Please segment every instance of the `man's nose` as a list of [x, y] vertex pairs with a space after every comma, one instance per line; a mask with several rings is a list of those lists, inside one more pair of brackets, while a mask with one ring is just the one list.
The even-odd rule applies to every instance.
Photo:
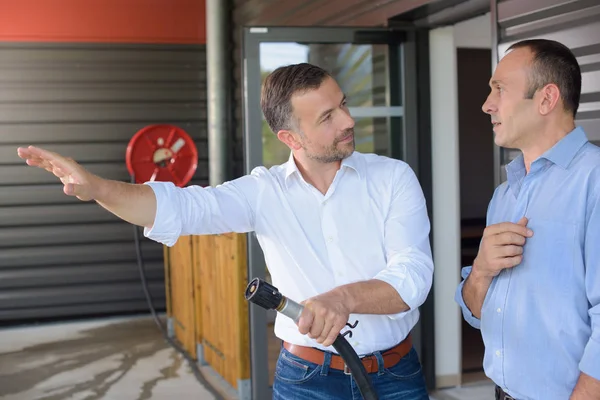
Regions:
[[496, 106], [491, 95], [489, 95], [486, 100], [483, 104], [482, 107], [482, 111], [487, 114], [491, 114], [495, 112], [497, 107]]
[[350, 129], [354, 128], [355, 124], [355, 122], [349, 111], [348, 111], [346, 112], [345, 113], [345, 117], [343, 129]]

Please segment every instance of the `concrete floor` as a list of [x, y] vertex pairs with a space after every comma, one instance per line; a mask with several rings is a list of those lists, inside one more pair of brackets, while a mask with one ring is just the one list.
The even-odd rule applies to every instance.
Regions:
[[0, 400], [94, 400], [98, 399], [115, 400], [142, 400], [177, 399], [212, 400], [216, 397], [197, 381], [186, 361], [164, 341], [156, 325], [150, 318], [130, 318], [87, 322], [67, 323], [0, 330]]
[[481, 381], [459, 387], [441, 390], [430, 396], [430, 400], [495, 400], [494, 389], [494, 385], [489, 381]]
[[[219, 398], [211, 389], [196, 378], [186, 360], [167, 344], [152, 319], [148, 317], [106, 319], [99, 321], [76, 322], [12, 328], [0, 330], [0, 400], [161, 400], [165, 399], [190, 400], [215, 400]], [[488, 382], [479, 382], [468, 386], [440, 391], [432, 395], [431, 400], [493, 400], [493, 385]]]

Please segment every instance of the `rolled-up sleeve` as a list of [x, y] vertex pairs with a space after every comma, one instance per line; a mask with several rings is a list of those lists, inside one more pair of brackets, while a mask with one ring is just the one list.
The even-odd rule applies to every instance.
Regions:
[[594, 199], [591, 205], [587, 220], [586, 234], [584, 247], [585, 267], [585, 284], [588, 301], [590, 305], [589, 312], [591, 324], [591, 336], [588, 341], [583, 354], [579, 367], [582, 372], [600, 381], [600, 193]]
[[[430, 224], [424, 196], [420, 185], [413, 171], [405, 164], [401, 164], [396, 171], [394, 182], [396, 189], [391, 202], [390, 210], [385, 222], [385, 245], [387, 260], [387, 266], [374, 277], [391, 285], [398, 293], [402, 299], [412, 310], [416, 309], [425, 302], [432, 285], [433, 273], [433, 262], [429, 238]], [[394, 320], [407, 312], [403, 312], [388, 316]]]
[[152, 228], [144, 228], [144, 236], [150, 239], [172, 247], [180, 236], [198, 234], [216, 234], [233, 232], [242, 233], [253, 231], [255, 218], [255, 199], [260, 191], [260, 177], [256, 174], [250, 174], [215, 187], [190, 186], [185, 188], [180, 188], [169, 182], [146, 182], [152, 188], [156, 197], [157, 209]]
[[480, 329], [481, 324], [481, 320], [474, 316], [470, 310], [465, 303], [463, 295], [463, 290], [464, 284], [471, 271], [472, 267], [468, 266], [469, 267], [464, 267], [461, 271], [462, 280], [457, 289], [455, 295], [455, 300], [461, 308], [463, 316], [466, 322], [475, 328]]

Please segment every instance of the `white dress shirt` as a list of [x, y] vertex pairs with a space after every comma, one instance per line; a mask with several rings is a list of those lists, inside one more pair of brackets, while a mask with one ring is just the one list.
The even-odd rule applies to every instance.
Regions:
[[[291, 155], [287, 163], [269, 168], [257, 167], [250, 174], [214, 187], [191, 186], [181, 189], [168, 182], [147, 182], [154, 190], [157, 200], [157, 212], [153, 227], [143, 231], [146, 237], [169, 246], [174, 245], [180, 235], [211, 234], [254, 231], [263, 251], [273, 284], [284, 296], [299, 302], [345, 284], [377, 278], [390, 284], [410, 307], [409, 311], [393, 315], [375, 315], [351, 314], [348, 323], [360, 322], [352, 331], [352, 338], [346, 337], [359, 356], [392, 347], [404, 339], [417, 322], [419, 315], [418, 307], [425, 301], [432, 284], [433, 266], [429, 238], [430, 225], [422, 190], [412, 169], [404, 162], [381, 156], [355, 152], [343, 162], [325, 196], [304, 180]], [[335, 351], [332, 346], [325, 348], [314, 340], [300, 333], [296, 324], [288, 317], [278, 314], [275, 323], [275, 336], [289, 343]]]

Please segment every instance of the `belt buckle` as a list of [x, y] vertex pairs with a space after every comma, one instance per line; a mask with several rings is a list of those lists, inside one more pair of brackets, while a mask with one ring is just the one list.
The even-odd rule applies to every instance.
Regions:
[[347, 364], [345, 363], [344, 362], [344, 367], [343, 371], [345, 375], [351, 375], [351, 371], [348, 368]]

